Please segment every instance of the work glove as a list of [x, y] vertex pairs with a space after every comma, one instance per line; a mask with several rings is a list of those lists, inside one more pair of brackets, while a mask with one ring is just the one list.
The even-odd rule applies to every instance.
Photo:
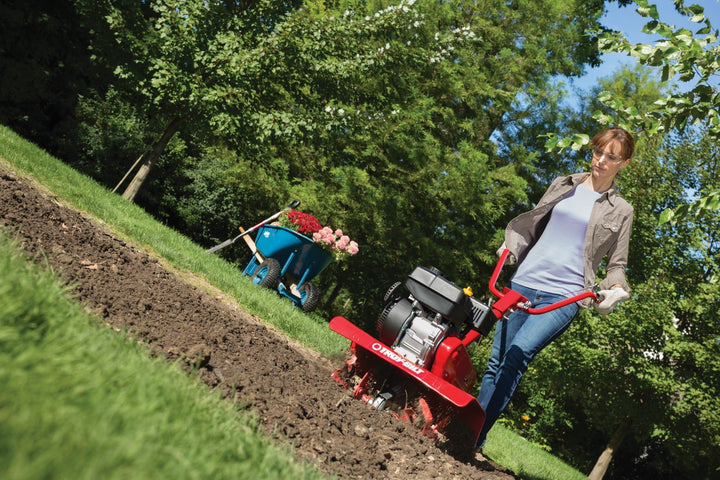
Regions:
[[[507, 257], [505, 261], [504, 265], [513, 265], [517, 263], [517, 260], [515, 256], [512, 252], [510, 252]], [[508, 249], [504, 241], [501, 246], [497, 251], [497, 256], [500, 257], [505, 249]]]
[[597, 294], [600, 302], [594, 304], [595, 310], [602, 315], [606, 315], [612, 312], [616, 306], [618, 302], [624, 301], [630, 298], [630, 294], [622, 288], [615, 288], [608, 290], [600, 290]]

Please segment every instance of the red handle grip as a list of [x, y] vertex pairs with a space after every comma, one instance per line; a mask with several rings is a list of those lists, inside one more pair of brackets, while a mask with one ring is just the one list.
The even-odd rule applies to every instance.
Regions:
[[522, 309], [531, 314], [540, 314], [548, 312], [576, 302], [582, 300], [586, 298], [597, 298], [597, 295], [593, 292], [588, 291], [565, 299], [547, 306], [540, 308], [532, 308]]

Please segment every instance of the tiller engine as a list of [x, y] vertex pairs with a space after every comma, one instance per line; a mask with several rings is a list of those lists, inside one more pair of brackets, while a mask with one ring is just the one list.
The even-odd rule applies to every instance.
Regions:
[[344, 367], [334, 372], [333, 377], [347, 388], [353, 388], [353, 396], [380, 410], [390, 409], [396, 416], [419, 426], [425, 435], [437, 439], [442, 438], [476, 443], [485, 418], [485, 412], [471, 392], [476, 380], [476, 373], [467, 350], [468, 345], [487, 335], [497, 321], [518, 307], [531, 313], [542, 313], [596, 294], [587, 292], [542, 309], [531, 309], [527, 300], [518, 293], [507, 288], [501, 293], [494, 287], [508, 253], [507, 249], [500, 258], [490, 282], [490, 289], [499, 299], [491, 305], [486, 305], [473, 298], [469, 289], [464, 290], [445, 278], [434, 268], [416, 267], [403, 283], [409, 294], [402, 294], [403, 284], [397, 282], [385, 294], [386, 305], [377, 322], [379, 341], [341, 316], [332, 318], [330, 328], [351, 341], [351, 357]]

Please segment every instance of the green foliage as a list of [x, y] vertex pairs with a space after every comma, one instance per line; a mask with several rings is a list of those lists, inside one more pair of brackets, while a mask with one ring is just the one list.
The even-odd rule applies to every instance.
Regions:
[[665, 209], [660, 216], [659, 222], [662, 223], [672, 222], [674, 225], [676, 217], [684, 217], [701, 215], [706, 212], [711, 212], [714, 210], [720, 210], [720, 191], [714, 191], [702, 196], [692, 203], [681, 205], [673, 209]]
[[[538, 19], [525, 10], [516, 11], [498, 3], [460, 8], [425, 1], [419, 4], [426, 37], [453, 27], [464, 39], [452, 45], [453, 62], [431, 62], [412, 59], [395, 67], [392, 78], [359, 82], [357, 88], [380, 94], [401, 93], [400, 102], [388, 102], [388, 110], [367, 118], [354, 128], [349, 122], [327, 133], [322, 144], [314, 148], [290, 146], [286, 158], [296, 158], [303, 163], [291, 169], [294, 196], [306, 199], [305, 207], [325, 222], [344, 228], [366, 246], [348, 265], [347, 275], [327, 278], [333, 271], [323, 274], [328, 287], [340, 284], [356, 293], [348, 311], [344, 300], [336, 305], [358, 322], [373, 324], [385, 289], [393, 282], [402, 278], [417, 264], [435, 265], [459, 283], [473, 283], [483, 288], [494, 261], [494, 253], [509, 213], [525, 196], [526, 181], [518, 176], [522, 163], [498, 154], [498, 147], [488, 139], [505, 127], [504, 115], [521, 107], [513, 105], [515, 96], [524, 88], [532, 92], [544, 85], [544, 72], [567, 69], [566, 56], [536, 56], [534, 40], [552, 42], [559, 49], [570, 48], [576, 37], [566, 37], [567, 45], [551, 34], [553, 17]], [[577, 15], [577, 4], [554, 5], [547, 7], [556, 15]], [[327, 113], [348, 115], [348, 107], [331, 105]], [[411, 55], [402, 42], [392, 43], [389, 50]], [[514, 41], [517, 35], [527, 35], [533, 42]]]
[[89, 39], [89, 33], [81, 18], [77, 16], [72, 2], [67, 0], [49, 2], [40, 0], [30, 0], [21, 2], [3, 2], [0, 6], [0, 16], [3, 20], [3, 27], [0, 31], [0, 122], [55, 151], [61, 139], [71, 134], [77, 122], [74, 115], [79, 96], [87, 93], [94, 85], [106, 82], [108, 72], [92, 63], [86, 49]]
[[[363, 244], [362, 254], [325, 272], [320, 280], [328, 314], [343, 313], [373, 324], [384, 289], [418, 264], [435, 264], [460, 283], [486, 283], [503, 226], [519, 203], [528, 203], [526, 191], [531, 183], [533, 200], [537, 182], [531, 168], [536, 152], [517, 155], [489, 140], [511, 128], [510, 118], [525, 122], [524, 106], [514, 101], [520, 91], [530, 100], [545, 98], [546, 79], [555, 73], [578, 74], [584, 63], [597, 60], [585, 30], [596, 27], [602, 3], [544, 1], [542, 7], [517, 9], [502, 2], [461, 6], [425, 1], [402, 1], [389, 6], [380, 2], [313, 2], [300, 9], [296, 3], [259, 2], [249, 6], [223, 2], [121, 3], [110, 5], [92, 0], [78, 0], [78, 13], [94, 33], [91, 44], [95, 60], [117, 72], [111, 90], [84, 101], [84, 142], [93, 155], [67, 155], [83, 159], [82, 168], [113, 186], [122, 167], [102, 159], [119, 158], [145, 134], [157, 136], [169, 118], [184, 118], [182, 127], [148, 179], [152, 187], [142, 190], [137, 202], [171, 225], [209, 247], [230, 236], [237, 227], [252, 225], [296, 197], [303, 201], [303, 208], [327, 223], [347, 230]], [[221, 255], [241, 263], [246, 254], [239, 244]], [[106, 111], [119, 98], [132, 106]], [[532, 13], [538, 8], [548, 13], [540, 18]], [[98, 126], [109, 126], [103, 140]], [[126, 169], [137, 154], [120, 164]], [[122, 146], [123, 131], [129, 141]]]
[[[212, 246], [238, 234], [238, 227], [248, 228], [285, 207], [292, 200], [287, 182], [287, 164], [280, 159], [264, 161], [264, 168], [258, 168], [251, 163], [240, 161], [234, 151], [218, 147], [208, 147], [195, 162], [188, 165], [182, 173], [186, 178], [182, 190], [169, 197], [162, 205], [165, 210], [176, 218], [173, 223], [175, 227], [185, 232], [191, 232], [194, 240], [203, 245]], [[243, 241], [239, 242], [218, 252], [223, 258], [237, 262], [243, 269], [250, 256], [250, 252]]]
[[152, 131], [145, 113], [126, 99], [115, 88], [110, 87], [101, 99], [99, 93], [90, 92], [88, 96], [80, 96], [75, 116], [79, 119], [76, 135], [64, 139], [57, 149], [59, 157], [68, 159], [68, 163], [91, 176], [101, 183], [111, 188], [115, 186], [131, 164], [130, 160], [141, 153], [152, 138]]
[[650, 19], [643, 29], [644, 33], [659, 35], [662, 38], [653, 45], [643, 44], [631, 45], [622, 35], [607, 33], [601, 38], [599, 43], [601, 50], [609, 52], [624, 52], [638, 59], [639, 64], [662, 67], [662, 80], [667, 81], [677, 77], [681, 81], [692, 81], [697, 86], [684, 93], [676, 93], [658, 101], [649, 117], [647, 127], [655, 131], [661, 130], [668, 131], [675, 127], [682, 129], [687, 125], [703, 123], [708, 125], [710, 134], [716, 136], [720, 133], [720, 116], [718, 109], [717, 87], [712, 86], [711, 78], [718, 72], [720, 51], [717, 45], [718, 39], [718, 31], [713, 29], [709, 19], [704, 15], [702, 7], [695, 5], [685, 7], [683, 2], [677, 2], [678, 10], [689, 18], [689, 21], [704, 25], [694, 33], [690, 29], [682, 28], [676, 29], [672, 26], [661, 21], [655, 7], [646, 0], [637, 0], [637, 13]]

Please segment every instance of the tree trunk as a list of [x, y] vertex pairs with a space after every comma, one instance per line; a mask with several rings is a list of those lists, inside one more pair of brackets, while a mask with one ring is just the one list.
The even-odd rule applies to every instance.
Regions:
[[615, 453], [628, 433], [631, 422], [630, 418], [625, 418], [614, 434], [606, 448], [598, 459], [592, 471], [588, 476], [589, 480], [602, 480], [602, 479], [607, 471]]
[[165, 128], [160, 138], [153, 144], [152, 148], [145, 152], [140, 158], [141, 165], [138, 171], [124, 192], [122, 197], [132, 202], [146, 179], [153, 165], [157, 160], [165, 148], [172, 137], [177, 131], [181, 122], [181, 118], [173, 118]]

